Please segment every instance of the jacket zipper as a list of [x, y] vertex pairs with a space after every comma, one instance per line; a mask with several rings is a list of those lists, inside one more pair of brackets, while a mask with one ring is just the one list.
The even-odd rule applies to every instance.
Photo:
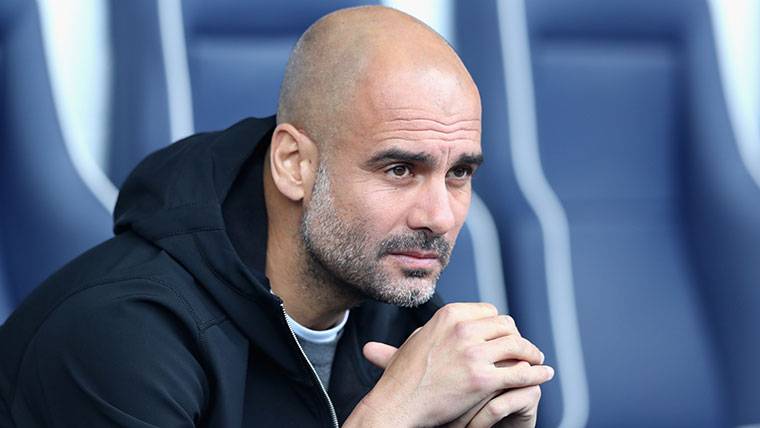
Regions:
[[333, 426], [336, 428], [340, 428], [334, 407], [325, 388], [320, 379], [314, 367], [306, 355], [289, 321], [285, 311], [284, 304], [280, 303], [284, 318], [290, 332], [302, 356], [308, 365], [321, 390], [323, 396], [328, 406], [332, 420]]

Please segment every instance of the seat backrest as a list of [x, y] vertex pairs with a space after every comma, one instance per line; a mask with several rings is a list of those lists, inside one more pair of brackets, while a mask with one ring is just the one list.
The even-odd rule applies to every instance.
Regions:
[[509, 313], [508, 301], [503, 274], [501, 252], [496, 224], [489, 210], [477, 194], [473, 194], [470, 209], [464, 225], [458, 237], [449, 263], [439, 279], [437, 290], [444, 302], [487, 302], [493, 304], [503, 314]]
[[342, 7], [374, 3], [370, 1], [346, 0], [323, 2], [302, 1], [289, 3], [289, 7], [279, 7], [264, 1], [223, 0], [214, 2], [169, 0], [160, 2], [149, 0], [137, 0], [128, 2], [112, 1], [109, 9], [111, 42], [113, 50], [114, 82], [111, 129], [110, 177], [119, 186], [137, 163], [149, 153], [192, 133], [222, 129], [247, 116], [265, 117], [275, 113], [280, 82], [290, 50], [300, 34], [315, 20], [324, 14]]
[[[158, 3], [154, 0], [136, 0], [131, 1], [110, 1], [108, 9], [108, 30], [112, 55], [112, 81], [109, 136], [109, 177], [119, 188], [131, 171], [147, 154], [168, 144], [172, 141], [169, 113], [165, 50], [175, 50], [174, 46], [163, 46], [170, 41], [162, 42], [160, 4], [175, 4], [171, 1]], [[170, 20], [170, 15], [163, 20]]]
[[[747, 164], [743, 162], [735, 138], [741, 138], [737, 126], [726, 114], [725, 87], [718, 82], [714, 49], [693, 51], [688, 58], [688, 67], [693, 70], [688, 81], [691, 101], [690, 121], [692, 128], [684, 164], [683, 202], [687, 240], [690, 245], [695, 275], [701, 287], [702, 297], [707, 304], [706, 313], [714, 339], [714, 345], [721, 357], [718, 368], [726, 391], [725, 402], [727, 407], [726, 424], [732, 426], [760, 426], [760, 408], [757, 391], [760, 384], [760, 370], [756, 363], [760, 358], [760, 330], [757, 326], [757, 315], [760, 311], [760, 203], [760, 188], [747, 169]], [[715, 29], [697, 28], [692, 33], [693, 45], [714, 45]], [[723, 5], [723, 1], [711, 1], [711, 6]]]
[[182, 2], [188, 66], [192, 91], [193, 116], [197, 132], [223, 128], [245, 116], [266, 117], [276, 112], [280, 84], [290, 52], [298, 37], [316, 20], [329, 12], [346, 7], [377, 3], [369, 0], [294, 1], [283, 7], [261, 0], [254, 1], [224, 0], [211, 3], [201, 0]]
[[[741, 200], [760, 198], [740, 166], [720, 87], [707, 5], [702, 1], [642, 2], [575, 0], [563, 2], [535, 0], [524, 2], [526, 10], [510, 9], [516, 2], [483, 2], [459, 6], [459, 47], [480, 88], [484, 101], [484, 152], [492, 168], [485, 164], [479, 192], [494, 214], [500, 230], [511, 309], [525, 333], [547, 351], [548, 361], [558, 367], [557, 380], [545, 386], [540, 419], [541, 426], [718, 426], [749, 421], [727, 403], [733, 399], [725, 375], [730, 363], [720, 351], [719, 330], [740, 318], [725, 316], [724, 327], [715, 324], [714, 299], [723, 300], [723, 310], [739, 295], [757, 300], [757, 291], [736, 277], [749, 278], [753, 270], [712, 257], [719, 251], [747, 262], [758, 253], [748, 240], [720, 238], [715, 224], [695, 219], [724, 219], [722, 227], [737, 227], [754, 238], [758, 232], [757, 221], [739, 221], [746, 212], [737, 206]], [[702, 270], [727, 273], [739, 291], [718, 298], [717, 285]], [[731, 198], [741, 188], [728, 215], [715, 217], [712, 199]], [[530, 50], [521, 55], [517, 25], [505, 26], [509, 16], [520, 16]], [[737, 337], [729, 339], [732, 346], [751, 347]], [[734, 175], [732, 180], [716, 181], [712, 174]], [[698, 194], [695, 183], [709, 190], [710, 195]], [[694, 169], [696, 158], [711, 168]], [[718, 152], [719, 162], [704, 155]], [[757, 334], [733, 334], [748, 339]]]
[[111, 236], [111, 221], [109, 212], [86, 186], [74, 166], [65, 146], [57, 116], [48, 73], [36, 2], [17, 0], [3, 1], [0, 7], [0, 204], [2, 206], [0, 226], [0, 252], [7, 295], [14, 306], [46, 277], [76, 255]]

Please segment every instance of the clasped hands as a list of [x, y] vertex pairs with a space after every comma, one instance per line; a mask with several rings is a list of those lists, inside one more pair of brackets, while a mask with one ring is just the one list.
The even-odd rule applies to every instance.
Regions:
[[554, 377], [554, 369], [543, 364], [544, 356], [536, 346], [521, 336], [512, 318], [498, 313], [493, 305], [482, 303], [457, 303], [447, 305], [436, 312], [429, 322], [412, 334], [400, 348], [376, 342], [367, 343], [363, 350], [365, 358], [385, 370], [378, 383], [360, 403], [344, 425], [405, 427], [418, 426], [485, 427], [497, 426], [520, 428], [535, 427], [538, 403], [541, 395], [540, 385]]

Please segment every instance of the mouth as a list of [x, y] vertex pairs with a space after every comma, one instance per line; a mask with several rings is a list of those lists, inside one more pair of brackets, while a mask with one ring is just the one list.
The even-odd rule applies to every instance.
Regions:
[[410, 270], [431, 270], [441, 265], [440, 256], [437, 252], [414, 250], [405, 251], [392, 252], [387, 255], [404, 268]]

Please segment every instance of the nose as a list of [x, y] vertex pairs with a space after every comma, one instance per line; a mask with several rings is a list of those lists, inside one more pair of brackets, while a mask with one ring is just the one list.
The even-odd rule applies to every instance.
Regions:
[[414, 230], [426, 229], [435, 235], [442, 235], [450, 231], [456, 225], [456, 217], [452, 205], [451, 197], [445, 181], [442, 183], [431, 183], [427, 186], [421, 187], [415, 204], [409, 215], [408, 222], [409, 227]]

